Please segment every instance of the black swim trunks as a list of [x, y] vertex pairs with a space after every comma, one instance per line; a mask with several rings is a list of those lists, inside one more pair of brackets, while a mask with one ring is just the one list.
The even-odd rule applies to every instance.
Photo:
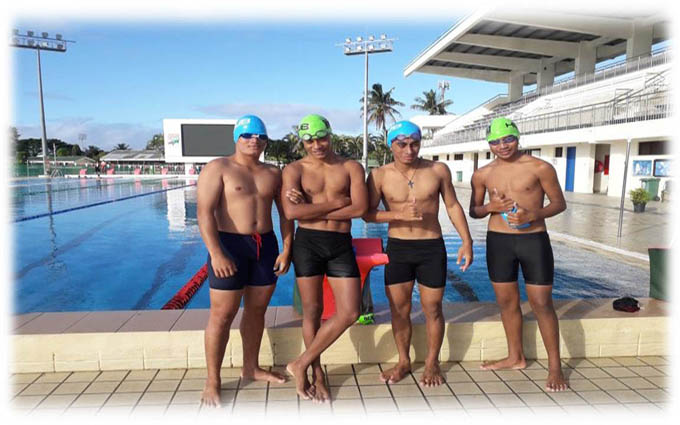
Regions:
[[222, 290], [242, 290], [246, 285], [253, 286], [264, 286], [276, 283], [277, 278], [273, 270], [274, 264], [279, 253], [278, 242], [275, 233], [271, 231], [262, 235], [256, 234], [249, 235], [223, 232], [219, 232], [220, 245], [224, 253], [236, 263], [237, 272], [229, 278], [220, 278], [215, 275], [212, 267], [210, 254], [207, 259], [209, 283], [210, 288]]
[[388, 238], [386, 252], [389, 258], [389, 262], [385, 267], [385, 285], [407, 282], [416, 279], [418, 283], [431, 288], [444, 288], [446, 283], [447, 259], [444, 241], [442, 237], [434, 239], [411, 240], [394, 238]]
[[298, 227], [294, 237], [292, 259], [296, 277], [311, 277], [325, 274], [329, 277], [360, 277], [352, 242], [352, 238], [350, 233], [317, 230]]
[[554, 259], [550, 240], [547, 232], [512, 234], [488, 231], [486, 239], [486, 254], [489, 277], [492, 282], [515, 282], [518, 278], [518, 269], [520, 265], [526, 284], [553, 285]]

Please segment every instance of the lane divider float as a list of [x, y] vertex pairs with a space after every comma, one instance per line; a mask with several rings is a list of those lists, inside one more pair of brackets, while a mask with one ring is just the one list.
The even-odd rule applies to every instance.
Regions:
[[208, 278], [207, 263], [202, 266], [190, 280], [160, 309], [183, 309], [188, 303], [203, 283]]

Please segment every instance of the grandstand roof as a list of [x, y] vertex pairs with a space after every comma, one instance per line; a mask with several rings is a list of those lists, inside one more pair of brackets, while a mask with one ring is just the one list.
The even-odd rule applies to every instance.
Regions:
[[164, 157], [162, 152], [153, 150], [115, 150], [100, 158], [104, 161], [114, 161], [112, 162], [121, 161], [164, 161]]
[[667, 40], [668, 17], [658, 14], [637, 12], [634, 16], [626, 16], [624, 11], [616, 16], [606, 16], [548, 11], [515, 10], [507, 8], [478, 11], [461, 20], [415, 58], [404, 70], [404, 77], [416, 72], [507, 83], [512, 71], [524, 72], [524, 85], [536, 84], [540, 66], [555, 63], [555, 77], [574, 71], [580, 42], [585, 42], [596, 49], [596, 61], [600, 62], [620, 56], [626, 52], [626, 40], [631, 38], [635, 25], [653, 25], [652, 44]]

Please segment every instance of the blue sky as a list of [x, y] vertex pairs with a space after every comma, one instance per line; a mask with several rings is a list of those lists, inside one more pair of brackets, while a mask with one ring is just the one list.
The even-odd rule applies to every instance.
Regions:
[[[404, 119], [419, 113], [409, 108], [415, 97], [436, 86], [443, 77], [426, 74], [413, 74], [405, 79], [403, 72], [406, 65], [460, 19], [464, 12], [450, 14], [412, 19], [396, 16], [379, 19], [357, 21], [345, 16], [336, 21], [325, 19], [317, 24], [309, 19], [255, 19], [251, 16], [239, 19], [218, 19], [205, 22], [169, 17], [152, 21], [118, 19], [105, 22], [100, 18], [57, 19], [21, 17], [10, 24], [13, 28], [63, 34], [64, 38], [77, 41], [69, 45], [67, 53], [42, 53], [42, 63], [47, 135], [75, 143], [80, 132], [88, 136], [83, 145], [94, 144], [108, 150], [118, 143], [127, 143], [134, 148], [141, 148], [152, 135], [162, 131], [162, 118], [235, 118], [246, 113], [255, 113], [265, 119], [271, 137], [281, 137], [305, 114], [315, 112], [326, 115], [337, 133], [361, 134], [360, 98], [363, 94], [364, 56], [345, 56], [336, 44], [351, 36], [385, 33], [396, 38], [394, 52], [370, 55], [369, 86], [378, 81], [386, 89], [395, 87], [393, 96], [407, 105], [399, 109]], [[11, 49], [12, 113], [9, 124], [16, 126], [23, 137], [41, 137], [35, 50]], [[447, 77], [452, 88], [445, 94], [455, 102], [449, 112], [462, 113], [506, 89], [506, 85]]]

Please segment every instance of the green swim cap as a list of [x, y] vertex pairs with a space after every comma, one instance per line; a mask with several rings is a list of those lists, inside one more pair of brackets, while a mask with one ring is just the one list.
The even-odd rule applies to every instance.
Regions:
[[513, 135], [519, 139], [520, 135], [519, 131], [515, 123], [509, 119], [504, 117], [500, 117], [493, 119], [487, 129], [486, 141], [490, 141], [499, 139], [509, 135]]
[[298, 136], [304, 140], [309, 140], [316, 137], [321, 138], [325, 137], [327, 135], [332, 133], [331, 126], [327, 119], [320, 115], [316, 114], [311, 114], [304, 117], [300, 122], [298, 128]]

